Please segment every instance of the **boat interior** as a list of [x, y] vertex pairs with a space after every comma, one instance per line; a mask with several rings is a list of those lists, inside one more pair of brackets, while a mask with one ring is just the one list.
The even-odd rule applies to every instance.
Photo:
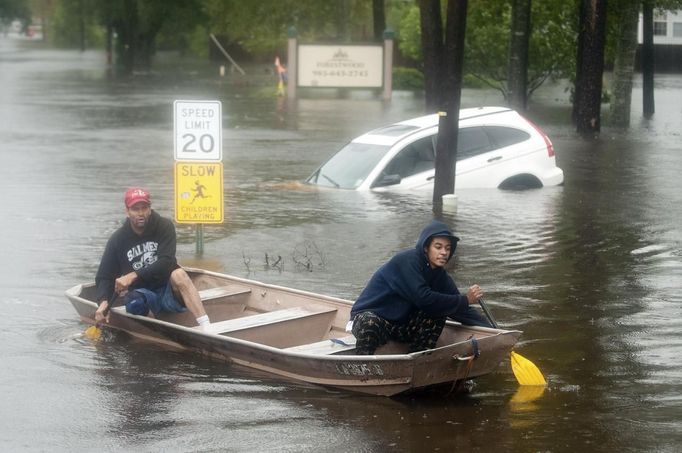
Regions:
[[[319, 355], [354, 354], [355, 337], [344, 330], [352, 307], [348, 302], [325, 296], [268, 285], [256, 286], [237, 279], [231, 280], [223, 276], [200, 273], [190, 273], [211, 322], [208, 332], [215, 334], [263, 344], [290, 352]], [[469, 328], [449, 322], [439, 340], [438, 346], [469, 340], [472, 336], [479, 338], [491, 335], [483, 330]], [[182, 313], [161, 313], [157, 319], [187, 327], [199, 329], [192, 314], [187, 311]], [[377, 354], [403, 354], [407, 352], [407, 345], [393, 341], [377, 350]], [[94, 297], [94, 286], [85, 286], [81, 296], [91, 301]], [[112, 310], [124, 312], [123, 302], [119, 299]]]

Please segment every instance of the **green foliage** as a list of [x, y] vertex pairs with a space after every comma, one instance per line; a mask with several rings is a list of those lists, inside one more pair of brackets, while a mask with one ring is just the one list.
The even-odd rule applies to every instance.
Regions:
[[503, 83], [506, 79], [510, 13], [511, 9], [508, 0], [490, 0], [489, 1], [472, 3], [468, 12], [465, 51], [465, 72], [471, 74], [498, 89], [503, 89]]
[[339, 2], [312, 0], [290, 0], [245, 2], [238, 0], [203, 0], [204, 9], [209, 19], [208, 27], [213, 33], [226, 37], [230, 43], [235, 43], [254, 55], [270, 57], [285, 50], [289, 27], [296, 27], [300, 42], [315, 42], [337, 40], [369, 41], [372, 37], [371, 3], [359, 0]]
[[53, 44], [59, 47], [97, 47], [102, 45], [104, 41], [104, 30], [97, 25], [95, 5], [92, 0], [61, 0], [56, 6], [50, 23], [50, 29], [47, 36], [51, 38]]
[[209, 33], [203, 25], [197, 25], [191, 32], [186, 33], [187, 53], [204, 58], [208, 58], [209, 48]]
[[413, 68], [399, 67], [395, 67], [393, 70], [393, 89], [400, 90], [424, 90], [424, 75], [418, 70]]
[[[575, 57], [577, 41], [576, 7], [574, 3], [554, 0], [532, 2], [531, 22], [532, 26], [529, 47], [529, 56], [528, 79], [529, 94], [539, 87], [547, 78], [563, 78], [575, 73]], [[467, 27], [467, 41], [465, 61], [466, 71], [485, 81], [489, 85], [506, 93], [509, 32], [511, 8], [509, 2], [502, 0], [490, 0], [485, 2], [475, 2], [469, 12]]]
[[406, 57], [416, 61], [422, 61], [421, 31], [420, 24], [420, 10], [414, 3], [405, 13], [402, 17], [399, 28], [399, 36], [398, 47], [402, 54]]
[[27, 0], [0, 0], [0, 19], [4, 22], [9, 22], [14, 19], [26, 20], [30, 19], [30, 9]]
[[[508, 0], [488, 0], [477, 2], [469, 2], [467, 21], [464, 74], [466, 86], [489, 86], [506, 93], [506, 87], [511, 6]], [[566, 2], [558, 0], [537, 0], [532, 3], [532, 29], [529, 52], [528, 85], [531, 92], [538, 87], [549, 77], [567, 77], [575, 72], [576, 25], [576, 6], [574, 2]], [[421, 61], [421, 38], [419, 8], [413, 4], [400, 21], [400, 37], [399, 48], [403, 55], [417, 61]]]
[[476, 89], [482, 89], [490, 87], [492, 82], [488, 80], [484, 80], [471, 74], [464, 74], [462, 83], [463, 87], [471, 88]]

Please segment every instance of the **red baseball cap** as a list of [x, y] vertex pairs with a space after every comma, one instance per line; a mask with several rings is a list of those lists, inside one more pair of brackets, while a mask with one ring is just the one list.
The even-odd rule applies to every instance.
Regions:
[[141, 188], [131, 188], [126, 191], [124, 199], [126, 208], [130, 208], [137, 203], [143, 202], [149, 205], [151, 204], [150, 194], [145, 190]]

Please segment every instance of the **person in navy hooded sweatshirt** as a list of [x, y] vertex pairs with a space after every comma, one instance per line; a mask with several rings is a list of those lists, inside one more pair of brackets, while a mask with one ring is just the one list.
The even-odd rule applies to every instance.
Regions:
[[409, 344], [409, 353], [434, 348], [448, 318], [469, 325], [492, 327], [490, 323], [472, 307], [483, 295], [481, 288], [477, 285], [470, 286], [466, 294], [461, 294], [454, 282], [445, 269], [445, 265], [454, 254], [459, 238], [455, 236], [445, 223], [433, 220], [421, 233], [415, 248], [401, 251], [376, 271], [352, 307], [349, 326], [356, 339], [356, 354], [362, 355], [374, 354], [375, 349], [391, 340]]

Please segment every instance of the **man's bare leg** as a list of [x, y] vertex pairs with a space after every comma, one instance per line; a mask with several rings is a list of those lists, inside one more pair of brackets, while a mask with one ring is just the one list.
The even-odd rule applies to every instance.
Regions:
[[197, 318], [197, 322], [201, 324], [201, 320], [206, 319], [208, 324], [208, 318], [200, 298], [198, 291], [184, 269], [178, 268], [171, 273], [170, 278], [170, 282], [174, 292], [178, 293], [191, 313]]

